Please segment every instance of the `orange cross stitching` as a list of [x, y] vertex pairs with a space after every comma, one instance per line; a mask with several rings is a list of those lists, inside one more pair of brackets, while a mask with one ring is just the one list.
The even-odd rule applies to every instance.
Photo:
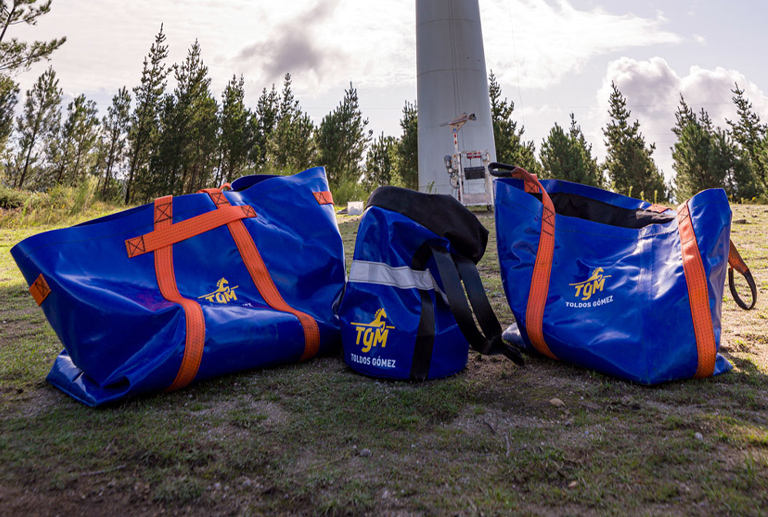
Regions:
[[142, 254], [146, 252], [144, 240], [144, 236], [140, 236], [135, 238], [126, 240], [126, 245], [127, 251], [129, 258], [133, 258], [134, 256]]
[[155, 205], [155, 223], [162, 222], [172, 218], [172, 203], [168, 202], [170, 203], [161, 204]]

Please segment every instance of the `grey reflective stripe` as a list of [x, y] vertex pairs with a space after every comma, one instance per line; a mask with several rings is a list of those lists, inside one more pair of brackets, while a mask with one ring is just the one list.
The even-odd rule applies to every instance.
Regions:
[[437, 285], [434, 279], [428, 270], [421, 271], [412, 269], [406, 266], [398, 267], [393, 267], [387, 264], [382, 263], [354, 260], [351, 266], [349, 277], [349, 282], [368, 283], [392, 286], [404, 289], [409, 289], [413, 288], [425, 290], [431, 290], [436, 289]]

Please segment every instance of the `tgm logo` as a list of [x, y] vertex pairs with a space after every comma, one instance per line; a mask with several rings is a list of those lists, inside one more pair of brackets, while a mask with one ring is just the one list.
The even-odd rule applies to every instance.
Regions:
[[581, 282], [570, 284], [568, 285], [575, 287], [575, 297], [577, 298], [581, 297], [581, 300], [588, 301], [597, 291], [603, 291], [605, 283], [605, 279], [611, 277], [611, 275], [603, 275], [604, 269], [599, 267], [592, 271], [591, 276], [586, 280]]
[[387, 344], [388, 332], [391, 329], [395, 329], [395, 327], [387, 324], [387, 315], [384, 309], [382, 308], [376, 312], [375, 317], [371, 323], [352, 323], [357, 332], [356, 345], [363, 345], [362, 352], [366, 353], [370, 351], [372, 347], [380, 345], [383, 349]]
[[230, 287], [228, 282], [225, 278], [221, 278], [217, 283], [217, 289], [210, 293], [198, 297], [198, 299], [204, 299], [210, 302], [225, 304], [233, 300], [237, 301], [237, 297], [235, 291], [239, 286]]

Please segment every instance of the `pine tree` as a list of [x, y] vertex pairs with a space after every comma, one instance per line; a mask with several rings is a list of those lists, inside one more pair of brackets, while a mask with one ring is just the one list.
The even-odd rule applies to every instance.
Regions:
[[101, 187], [101, 196], [105, 199], [109, 197], [109, 193], [116, 175], [116, 169], [125, 159], [127, 133], [130, 123], [130, 114], [131, 96], [127, 88], [123, 86], [112, 99], [112, 104], [107, 110], [107, 114], [102, 120], [102, 136], [100, 144], [100, 155], [104, 172]]
[[419, 189], [418, 180], [418, 109], [416, 103], [410, 103], [406, 101], [402, 111], [402, 117], [400, 121], [400, 126], [402, 130], [401, 136], [396, 145], [396, 151], [395, 168], [393, 181], [401, 186], [415, 190]]
[[502, 100], [501, 88], [491, 70], [489, 77], [489, 93], [491, 105], [491, 113], [497, 162], [519, 166], [535, 174], [540, 172], [540, 165], [535, 156], [535, 146], [533, 141], [526, 142], [521, 139], [524, 133], [524, 126], [517, 130], [517, 122], [511, 118], [515, 108], [513, 101], [509, 101], [506, 97]]
[[208, 76], [208, 68], [202, 60], [202, 52], [197, 39], [189, 50], [185, 62], [175, 68], [175, 77], [177, 84], [175, 91], [178, 132], [174, 137], [178, 142], [182, 168], [181, 189], [175, 186], [170, 192], [189, 193], [205, 187], [210, 182], [218, 141], [218, 105], [210, 90], [211, 80]]
[[697, 192], [706, 188], [723, 187], [725, 170], [712, 168], [712, 163], [714, 158], [713, 139], [710, 120], [707, 113], [702, 109], [702, 121], [685, 102], [682, 94], [676, 115], [676, 124], [672, 130], [679, 140], [672, 147], [673, 168], [676, 172], [676, 198], [681, 201], [689, 198]]
[[191, 193], [210, 186], [220, 186], [212, 184], [215, 180], [215, 172], [218, 162], [219, 132], [218, 103], [208, 88], [205, 95], [199, 98], [195, 108], [195, 115], [193, 121], [193, 155], [184, 193]]
[[676, 125], [671, 129], [678, 138], [672, 149], [673, 167], [676, 172], [676, 199], [682, 201], [705, 189], [712, 188], [724, 188], [731, 199], [754, 196], [754, 180], [748, 158], [739, 148], [728, 133], [720, 128], [715, 128], [707, 112], [702, 108], [698, 115], [687, 105], [682, 94], [676, 115]]
[[232, 180], [242, 172], [246, 165], [249, 151], [252, 145], [253, 136], [248, 123], [250, 114], [245, 105], [244, 79], [242, 74], [238, 80], [234, 74], [222, 93], [222, 103], [220, 115], [220, 126], [221, 130], [220, 143], [222, 160], [220, 182], [225, 179]]
[[368, 119], [363, 118], [359, 105], [357, 91], [350, 82], [350, 88], [346, 90], [344, 98], [334, 110], [323, 118], [316, 135], [319, 154], [319, 162], [326, 167], [329, 182], [333, 189], [346, 182], [357, 183], [361, 177], [361, 162], [367, 147], [372, 137], [372, 130], [366, 130]]
[[210, 91], [210, 80], [207, 67], [203, 62], [199, 42], [195, 41], [189, 50], [184, 62], [173, 67], [176, 84], [173, 93], [165, 96], [160, 119], [161, 136], [151, 162], [152, 173], [145, 187], [148, 197], [154, 197], [166, 193], [177, 195], [192, 192], [204, 187], [211, 181], [218, 148], [218, 106]]
[[18, 102], [19, 86], [12, 78], [5, 74], [0, 73], [0, 155], [4, 154], [9, 139], [13, 131], [15, 109]]
[[748, 158], [731, 136], [729, 132], [718, 127], [712, 134], [713, 159], [711, 165], [712, 169], [724, 171], [722, 185], [731, 200], [751, 199], [758, 195], [757, 182], [755, 181], [753, 169], [750, 167]]
[[20, 41], [16, 38], [9, 38], [8, 29], [13, 26], [24, 24], [30, 26], [36, 25], [37, 19], [50, 11], [52, 0], [44, 0], [38, 5], [39, 0], [3, 0], [0, 4], [0, 71], [19, 72], [29, 70], [31, 65], [43, 59], [48, 59], [51, 54], [65, 43], [66, 37], [51, 40], [47, 42], [41, 41], [35, 41], [30, 44]]
[[315, 159], [316, 150], [313, 138], [315, 129], [314, 125], [308, 115], [302, 112], [299, 101], [295, 100], [292, 90], [291, 77], [287, 72], [284, 79], [284, 83], [275, 127], [268, 141], [268, 152], [272, 166], [279, 171], [296, 172], [309, 166]]
[[14, 172], [15, 178], [14, 187], [23, 188], [30, 175], [30, 168], [38, 161], [40, 150], [40, 144], [49, 137], [51, 133], [58, 130], [61, 116], [60, 106], [62, 91], [58, 86], [58, 81], [54, 70], [49, 67], [38, 79], [31, 90], [28, 90], [23, 112], [17, 119], [17, 130], [20, 135], [16, 162], [17, 168]]
[[587, 143], [582, 131], [576, 122], [575, 115], [571, 113], [571, 124], [568, 134], [556, 122], [547, 139], [542, 143], [541, 152], [541, 161], [545, 177], [561, 179], [593, 186], [601, 187], [603, 182], [596, 160], [591, 153], [591, 145]]
[[129, 151], [128, 177], [126, 183], [125, 204], [132, 203], [134, 196], [134, 183], [142, 183], [142, 178], [136, 177], [145, 175], [158, 134], [159, 128], [158, 114], [166, 85], [166, 79], [169, 72], [164, 63], [168, 55], [168, 46], [164, 44], [166, 38], [162, 26], [157, 34], [143, 65], [141, 84], [133, 89], [136, 105], [131, 118], [131, 125], [128, 133]]
[[54, 183], [75, 186], [83, 180], [93, 157], [93, 153], [98, 133], [99, 122], [97, 116], [96, 101], [88, 100], [81, 94], [68, 104], [67, 111], [67, 118], [62, 126], [58, 140], [60, 148], [52, 163], [54, 167]]
[[393, 180], [395, 164], [395, 156], [397, 151], [398, 143], [397, 138], [390, 136], [385, 136], [383, 131], [380, 136], [373, 141], [367, 153], [364, 178], [363, 183], [371, 190], [379, 186], [392, 184]]
[[601, 188], [605, 187], [605, 180], [598, 164], [597, 158], [592, 155], [592, 144], [587, 142], [580, 126], [576, 125], [575, 115], [571, 112], [571, 119], [570, 136], [571, 140], [579, 150], [582, 157], [581, 159], [584, 166], [584, 174], [582, 183]]
[[647, 147], [638, 122], [628, 123], [631, 113], [626, 106], [626, 99], [621, 93], [615, 83], [612, 83], [609, 114], [612, 119], [603, 130], [607, 152], [605, 167], [616, 192], [660, 202], [668, 202], [669, 194], [662, 174], [656, 166], [651, 155], [656, 147], [652, 144]]
[[257, 106], [254, 115], [251, 119], [251, 125], [254, 136], [254, 144], [251, 150], [251, 160], [258, 171], [266, 171], [268, 164], [269, 143], [275, 130], [279, 115], [280, 98], [274, 84], [269, 92], [265, 87], [257, 102]]
[[767, 144], [768, 125], [762, 123], [759, 116], [754, 110], [752, 104], [744, 94], [743, 90], [736, 83], [732, 99], [737, 108], [738, 119], [735, 121], [725, 120], [730, 127], [730, 133], [735, 141], [739, 144], [749, 161], [749, 165], [758, 184], [754, 188], [759, 194], [768, 193], [768, 161], [763, 157]]

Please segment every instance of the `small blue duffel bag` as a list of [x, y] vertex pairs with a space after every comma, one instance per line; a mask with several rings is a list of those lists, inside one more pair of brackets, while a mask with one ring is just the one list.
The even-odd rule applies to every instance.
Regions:
[[345, 283], [344, 251], [324, 170], [316, 167], [291, 177], [256, 175], [235, 180], [230, 191], [208, 189], [196, 194], [161, 198], [149, 204], [69, 228], [38, 234], [23, 241], [10, 250], [37, 301], [64, 346], [47, 378], [53, 385], [85, 404], [95, 406], [142, 394], [180, 389], [191, 382], [238, 371], [295, 362], [340, 349], [339, 319], [335, 311]]
[[[731, 212], [725, 192], [721, 188], [700, 192], [675, 210], [592, 187], [558, 180], [540, 180], [523, 169], [501, 164], [491, 164], [492, 174], [501, 178], [495, 181], [497, 243], [503, 285], [525, 347], [546, 356], [590, 368], [606, 374], [644, 384], [716, 375], [733, 368], [718, 351], [721, 331], [720, 316], [726, 270], [730, 264], [729, 280], [735, 301], [745, 310], [754, 307], [757, 291], [751, 273], [729, 239]], [[745, 276], [753, 298], [750, 306], [743, 302], [733, 284], [733, 268]]]
[[[432, 195], [395, 187], [380, 187], [371, 194], [359, 227], [348, 282], [340, 308], [344, 360], [354, 370], [373, 377], [420, 380], [449, 376], [465, 368], [470, 345], [482, 354], [503, 354], [519, 364], [523, 362], [520, 352], [501, 341], [501, 327], [488, 301], [476, 267], [486, 249], [488, 232], [474, 215], [454, 198], [446, 195]], [[479, 331], [473, 318], [473, 312], [480, 326]]]

